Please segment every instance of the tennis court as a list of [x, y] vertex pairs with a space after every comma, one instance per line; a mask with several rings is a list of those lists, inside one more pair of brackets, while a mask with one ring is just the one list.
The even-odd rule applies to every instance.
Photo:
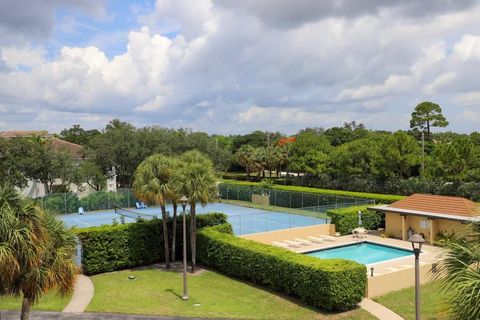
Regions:
[[[325, 219], [299, 215], [284, 212], [270, 211], [222, 203], [213, 203], [203, 207], [197, 206], [197, 214], [212, 212], [220, 212], [224, 213], [228, 216], [228, 220], [232, 225], [235, 234], [239, 235], [256, 233], [270, 231], [328, 223], [329, 221]], [[82, 215], [74, 214], [59, 215], [58, 217], [69, 227], [74, 226], [80, 228], [112, 224], [114, 220], [120, 223], [122, 212], [126, 223], [136, 222], [138, 214], [143, 219], [151, 219], [156, 216], [161, 218], [161, 213], [158, 207], [153, 208], [137, 209], [128, 209], [128, 212], [120, 209], [118, 213], [113, 210], [104, 211], [88, 212]], [[174, 211], [171, 206], [166, 208], [170, 213]]]

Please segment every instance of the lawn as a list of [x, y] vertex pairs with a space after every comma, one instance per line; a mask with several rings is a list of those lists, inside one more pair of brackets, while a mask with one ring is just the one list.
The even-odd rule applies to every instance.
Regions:
[[[55, 293], [50, 293], [41, 298], [38, 304], [33, 305], [33, 310], [52, 311], [62, 311], [69, 302], [72, 296], [61, 297]], [[21, 303], [22, 299], [18, 297], [19, 298], [0, 296], [0, 310], [21, 310]]]
[[300, 215], [313, 217], [323, 219], [330, 219], [326, 214], [327, 213], [308, 211], [310, 210], [302, 210], [284, 207], [275, 206], [269, 205], [263, 205], [247, 201], [235, 200], [230, 200], [222, 199], [221, 202], [224, 203], [241, 206], [252, 208], [260, 209], [269, 211], [282, 212]]
[[[95, 288], [95, 296], [86, 310], [92, 312], [109, 312], [143, 314], [170, 316], [213, 317], [260, 319], [321, 319], [365, 320], [376, 319], [368, 313], [360, 309], [338, 314], [326, 314], [305, 306], [295, 299], [288, 298], [243, 282], [235, 280], [211, 271], [205, 271], [200, 274], [188, 276], [188, 283], [190, 299], [183, 302], [180, 297], [182, 293], [182, 273], [168, 272], [153, 268], [143, 270], [123, 271], [97, 275], [92, 277]], [[135, 275], [135, 280], [128, 280], [129, 275]]]
[[[399, 314], [406, 320], [415, 320], [415, 298], [414, 287], [408, 288], [386, 294], [382, 296], [372, 299]], [[439, 292], [439, 285], [437, 281], [421, 286], [421, 315], [423, 320], [434, 320], [447, 319], [446, 315], [444, 311], [445, 305], [442, 301], [442, 296]]]

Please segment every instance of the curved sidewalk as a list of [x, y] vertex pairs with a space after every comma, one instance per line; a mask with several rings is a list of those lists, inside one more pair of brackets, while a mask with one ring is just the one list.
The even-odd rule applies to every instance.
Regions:
[[63, 313], [79, 313], [84, 312], [87, 307], [92, 299], [94, 295], [94, 286], [90, 278], [84, 275], [79, 274], [77, 278], [72, 298], [68, 305], [64, 308]]
[[379, 319], [384, 320], [405, 320], [401, 316], [386, 307], [367, 298], [365, 298], [360, 302], [359, 306], [363, 309], [367, 311]]

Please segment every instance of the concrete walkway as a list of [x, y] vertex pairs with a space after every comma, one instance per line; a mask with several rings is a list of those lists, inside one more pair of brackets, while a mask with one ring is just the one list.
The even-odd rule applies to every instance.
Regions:
[[79, 313], [84, 312], [87, 307], [92, 299], [94, 295], [94, 287], [92, 282], [88, 276], [82, 275], [78, 275], [73, 294], [72, 298], [68, 305], [64, 308], [63, 313]]
[[375, 302], [374, 301], [367, 298], [365, 298], [360, 302], [359, 306], [363, 309], [367, 311], [379, 319], [384, 320], [403, 320], [405, 319], [391, 310], [382, 305]]
[[[104, 313], [71, 313], [53, 312], [33, 311], [30, 315], [30, 320], [108, 320], [114, 319], [125, 320], [208, 320], [208, 318], [200, 318], [178, 317], [158, 317], [154, 316], [132, 315], [126, 314]], [[0, 311], [0, 320], [18, 320], [20, 313], [19, 311]], [[210, 319], [213, 320], [222, 320], [218, 318]]]

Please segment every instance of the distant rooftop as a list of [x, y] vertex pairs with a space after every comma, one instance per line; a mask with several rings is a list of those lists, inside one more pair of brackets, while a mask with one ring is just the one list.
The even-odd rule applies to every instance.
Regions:
[[11, 131], [6, 131], [0, 132], [0, 137], [7, 138], [7, 139], [25, 137], [39, 137], [47, 139], [51, 141], [51, 146], [53, 150], [58, 151], [66, 151], [70, 153], [74, 158], [79, 159], [84, 158], [83, 147], [80, 145], [63, 140], [55, 137], [51, 134], [44, 130], [40, 131], [26, 130], [15, 130]]

